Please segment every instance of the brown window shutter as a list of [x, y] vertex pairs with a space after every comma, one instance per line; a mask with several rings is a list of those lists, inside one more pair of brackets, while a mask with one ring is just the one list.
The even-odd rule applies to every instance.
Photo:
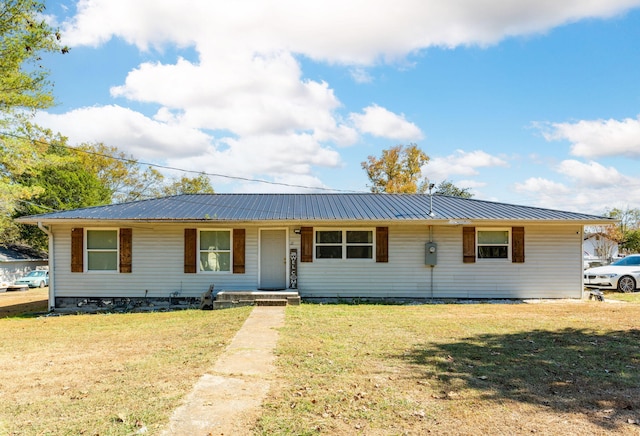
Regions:
[[84, 255], [83, 251], [83, 247], [84, 233], [83, 228], [73, 228], [71, 236], [71, 272], [76, 273], [80, 273], [84, 272], [83, 259]]
[[121, 228], [119, 236], [120, 246], [120, 273], [132, 273], [132, 228]]
[[524, 227], [512, 227], [512, 263], [525, 263], [525, 238]]
[[184, 229], [184, 273], [196, 273], [196, 269], [197, 249], [197, 229]]
[[245, 274], [245, 229], [233, 229], [233, 274]]
[[376, 262], [388, 262], [388, 227], [376, 227]]
[[313, 262], [313, 227], [301, 227], [301, 251], [300, 262]]
[[475, 235], [475, 227], [463, 227], [463, 263], [475, 263], [476, 259], [476, 255], [475, 250], [476, 250]]

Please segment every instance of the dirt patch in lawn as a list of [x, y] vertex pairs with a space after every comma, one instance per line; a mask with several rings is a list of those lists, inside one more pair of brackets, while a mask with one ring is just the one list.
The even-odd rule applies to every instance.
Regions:
[[10, 291], [0, 293], [0, 318], [4, 318], [18, 316], [35, 313], [44, 312], [48, 310], [48, 288], [36, 288], [23, 291]]

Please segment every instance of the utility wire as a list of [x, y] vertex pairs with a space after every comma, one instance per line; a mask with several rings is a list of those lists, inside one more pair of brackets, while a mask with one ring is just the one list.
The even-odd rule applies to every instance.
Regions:
[[[88, 151], [79, 149], [72, 146], [61, 144], [55, 144], [74, 151], [117, 160], [124, 162], [138, 164], [138, 165], [188, 173], [199, 174], [203, 174], [208, 176], [243, 181], [253, 182], [281, 186], [297, 188], [335, 192], [354, 193], [364, 193], [368, 191], [345, 190], [334, 188], [315, 187], [306, 185], [292, 184], [287, 183], [270, 181], [262, 179], [258, 179], [214, 173], [210, 173], [203, 171], [190, 170], [151, 163], [136, 161], [138, 160], [107, 155], [96, 152]], [[0, 131], [0, 135], [39, 143], [45, 145], [52, 145], [51, 143], [14, 134]]]

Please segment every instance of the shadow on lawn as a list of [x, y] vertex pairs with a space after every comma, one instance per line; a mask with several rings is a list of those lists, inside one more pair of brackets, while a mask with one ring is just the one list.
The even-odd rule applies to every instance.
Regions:
[[37, 314], [47, 311], [48, 304], [47, 300], [39, 300], [30, 302], [22, 303], [1, 307], [0, 308], [0, 319], [5, 318], [13, 317], [28, 318], [37, 316]]
[[507, 335], [487, 334], [471, 337], [453, 343], [427, 343], [410, 350], [401, 357], [424, 368], [423, 376], [437, 381], [445, 397], [452, 391], [468, 388], [481, 392], [482, 397], [487, 400], [510, 400], [529, 403], [550, 408], [558, 412], [583, 413], [589, 420], [606, 429], [613, 430], [622, 425], [628, 425], [628, 420], [640, 420], [640, 330], [614, 331], [603, 334], [583, 329], [565, 329], [560, 331], [547, 331], [537, 330]]

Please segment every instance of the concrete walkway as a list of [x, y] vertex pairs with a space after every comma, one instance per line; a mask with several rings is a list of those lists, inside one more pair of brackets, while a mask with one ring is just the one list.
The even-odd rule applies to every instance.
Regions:
[[174, 411], [167, 429], [161, 434], [165, 436], [183, 435], [196, 436], [247, 434], [259, 413], [259, 408], [268, 391], [273, 378], [275, 357], [274, 351], [278, 338], [278, 328], [284, 326], [285, 316], [285, 307], [256, 306], [230, 344], [213, 367], [211, 373], [203, 375], [194, 388], [185, 398], [183, 404]]

